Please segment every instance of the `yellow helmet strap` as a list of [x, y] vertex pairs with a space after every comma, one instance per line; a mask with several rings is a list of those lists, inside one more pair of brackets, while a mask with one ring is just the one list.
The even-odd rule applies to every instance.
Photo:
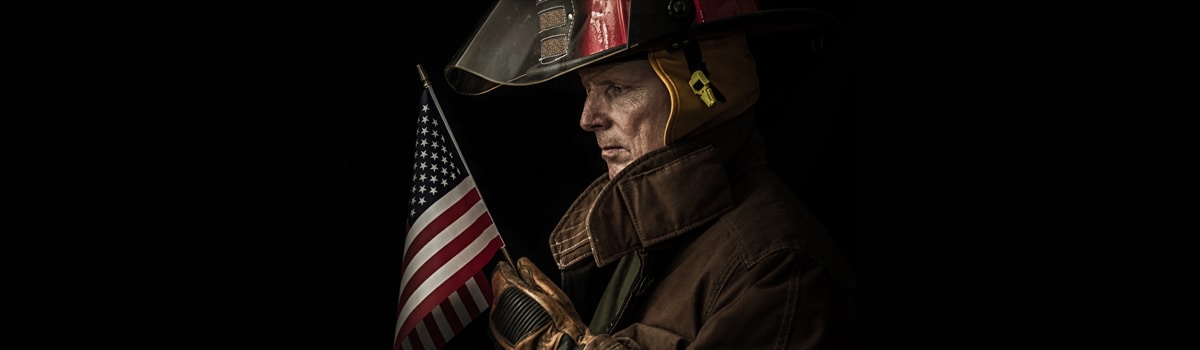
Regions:
[[684, 44], [685, 56], [691, 75], [689, 82], [693, 92], [700, 97], [707, 107], [711, 107], [717, 102], [725, 102], [725, 98], [711, 81], [708, 77], [709, 73], [702, 58], [701, 47], [693, 42], [688, 42]]

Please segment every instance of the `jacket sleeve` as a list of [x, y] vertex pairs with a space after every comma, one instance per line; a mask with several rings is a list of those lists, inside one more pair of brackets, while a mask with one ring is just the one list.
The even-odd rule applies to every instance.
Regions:
[[719, 285], [719, 291], [702, 304], [702, 322], [694, 339], [687, 339], [668, 331], [643, 324], [634, 324], [615, 333], [611, 336], [632, 348], [656, 349], [850, 349], [853, 307], [825, 268], [811, 260], [795, 254], [781, 252], [765, 256], [749, 266], [740, 261], [735, 261], [728, 279]]

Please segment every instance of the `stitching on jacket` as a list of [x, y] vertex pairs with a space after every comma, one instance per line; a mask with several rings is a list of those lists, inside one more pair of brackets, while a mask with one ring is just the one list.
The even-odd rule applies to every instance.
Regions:
[[793, 263], [793, 270], [788, 281], [788, 292], [783, 307], [783, 315], [777, 338], [776, 349], [786, 349], [791, 330], [795, 321], [795, 310], [797, 306], [800, 289], [801, 268], [798, 263]]
[[[711, 294], [707, 297], [704, 303], [703, 311], [701, 316], [702, 320], [707, 320], [714, 310], [716, 302], [729, 279], [732, 275], [735, 267], [738, 266], [736, 257], [732, 259], [725, 259], [727, 262], [725, 269], [719, 274], [717, 279], [714, 283]], [[715, 228], [731, 236], [738, 234], [738, 228], [731, 225], [722, 225], [726, 221], [718, 219], [713, 225], [721, 225], [723, 228]]]
[[734, 254], [732, 258], [736, 258], [744, 264], [746, 269], [752, 267], [759, 257], [755, 256], [751, 256], [751, 251], [740, 238], [744, 236], [740, 226], [732, 224], [729, 219], [722, 216], [712, 225], [720, 225], [723, 231], [728, 235], [732, 245], [735, 247]]
[[568, 254], [573, 252], [577, 250], [581, 247], [587, 244], [590, 241], [587, 239], [580, 240], [567, 247], [561, 247], [562, 244], [566, 244], [569, 240], [582, 235], [587, 230], [584, 230], [568, 239], [561, 242], [557, 242], [553, 245], [552, 250], [554, 250], [556, 258], [560, 256]]
[[[736, 262], [732, 263], [727, 262], [724, 269], [714, 283], [711, 294], [706, 298], [701, 316], [702, 322], [706, 322], [713, 312], [717, 301], [728, 281], [733, 274], [733, 272], [738, 265]], [[725, 261], [732, 261], [730, 258]]]
[[[586, 222], [583, 220], [578, 220], [578, 222], [569, 226], [562, 227], [555, 230], [557, 231], [569, 231], [574, 229], [584, 224]], [[576, 213], [582, 212], [585, 210], [575, 210], [562, 216], [569, 218], [574, 218], [578, 216]]]
[[565, 268], [579, 262], [588, 257], [588, 255], [584, 254], [582, 254], [570, 260], [559, 264], [560, 269]]
[[573, 251], [589, 243], [589, 241], [585, 239], [584, 240], [580, 240], [576, 243], [564, 249], [566, 251]]
[[[556, 242], [552, 248], [553, 254], [556, 261], [560, 260], [571, 255], [576, 255], [575, 253], [579, 251], [590, 242], [588, 239], [582, 239], [567, 247], [561, 247], [562, 244], [566, 244], [571, 239], [582, 235], [587, 231], [582, 229], [579, 233], [561, 242]], [[585, 250], [583, 253], [565, 262], [557, 264], [561, 267], [569, 266], [589, 256]]]
[[[565, 244], [569, 241], [573, 240], [578, 237], [586, 233], [586, 230], [581, 230], [576, 234], [574, 235], [564, 239], [562, 241], [556, 242], [555, 241], [554, 246], [559, 246]], [[576, 227], [581, 225], [576, 225], [572, 227]]]

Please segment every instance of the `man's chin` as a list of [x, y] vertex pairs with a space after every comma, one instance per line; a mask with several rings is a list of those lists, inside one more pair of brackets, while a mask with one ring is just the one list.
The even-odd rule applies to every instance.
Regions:
[[624, 165], [614, 165], [610, 164], [608, 167], [608, 172], [609, 178], [610, 180], [614, 178], [625, 168]]

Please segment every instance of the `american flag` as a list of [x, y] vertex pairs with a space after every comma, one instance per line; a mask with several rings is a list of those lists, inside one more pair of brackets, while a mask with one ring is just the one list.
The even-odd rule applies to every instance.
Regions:
[[491, 305], [491, 285], [482, 270], [502, 246], [503, 242], [449, 129], [431, 86], [426, 82], [420, 101], [406, 231], [402, 275], [393, 349], [436, 349], [441, 347]]

